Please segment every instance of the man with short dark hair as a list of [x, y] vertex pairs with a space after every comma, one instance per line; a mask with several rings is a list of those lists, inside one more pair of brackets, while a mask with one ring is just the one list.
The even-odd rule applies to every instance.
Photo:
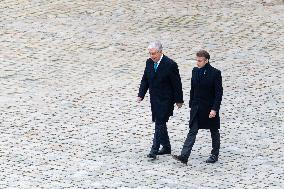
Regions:
[[[155, 160], [157, 155], [171, 154], [171, 146], [167, 130], [166, 122], [170, 119], [168, 118], [173, 115], [174, 105], [175, 103], [178, 108], [182, 107], [183, 101], [183, 96], [182, 85], [177, 63], [163, 54], [162, 49], [163, 49], [162, 45], [158, 40], [149, 44], [148, 49], [150, 57], [146, 62], [146, 66], [144, 72], [141, 82], [137, 99], [139, 103], [143, 100], [146, 93], [149, 88], [151, 108], [152, 114], [152, 119], [155, 123], [155, 131], [153, 140], [153, 144], [150, 152], [147, 157]], [[163, 147], [160, 151], [159, 149], [161, 144]]]
[[173, 155], [173, 158], [185, 164], [187, 164], [193, 146], [199, 129], [210, 129], [212, 141], [212, 149], [210, 157], [205, 161], [208, 163], [214, 163], [218, 160], [220, 145], [220, 136], [219, 132], [220, 126], [220, 122], [219, 111], [222, 99], [223, 91], [222, 82], [221, 71], [211, 66], [209, 63], [210, 56], [208, 52], [204, 50], [200, 50], [196, 54], [197, 67], [193, 68], [192, 72], [191, 85], [189, 105], [190, 109], [190, 117], [189, 126], [190, 130], [185, 141], [180, 155]]

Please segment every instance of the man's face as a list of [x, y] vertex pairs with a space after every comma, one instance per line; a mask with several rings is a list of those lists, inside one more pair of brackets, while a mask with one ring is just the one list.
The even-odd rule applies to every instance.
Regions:
[[196, 57], [197, 65], [198, 68], [201, 68], [205, 66], [205, 64], [209, 61], [204, 57]]
[[150, 57], [154, 62], [158, 62], [162, 55], [162, 51], [158, 51], [157, 49], [153, 48], [151, 49], [149, 49], [149, 53]]

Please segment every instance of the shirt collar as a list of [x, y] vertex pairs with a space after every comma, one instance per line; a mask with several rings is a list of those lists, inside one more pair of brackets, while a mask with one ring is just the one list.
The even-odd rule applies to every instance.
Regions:
[[161, 61], [163, 57], [163, 54], [162, 54], [158, 62], [157, 61], [158, 66]]

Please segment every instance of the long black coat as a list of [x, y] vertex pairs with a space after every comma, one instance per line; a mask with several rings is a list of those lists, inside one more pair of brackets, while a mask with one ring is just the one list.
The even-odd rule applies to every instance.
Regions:
[[[189, 107], [191, 108], [189, 126], [191, 127], [193, 119], [197, 116], [198, 121], [199, 129], [220, 129], [220, 122], [219, 111], [222, 99], [223, 91], [222, 82], [221, 71], [213, 67], [208, 63], [205, 66], [204, 75], [203, 73], [199, 80], [198, 71], [199, 70], [196, 66], [192, 71], [191, 86], [190, 94]], [[209, 114], [211, 110], [215, 110], [218, 114], [213, 118], [209, 118]]]
[[155, 73], [154, 68], [154, 64], [153, 60], [149, 58], [146, 62], [146, 65], [139, 89], [138, 97], [140, 97], [143, 99], [148, 89], [149, 89], [151, 107], [152, 115], [152, 121], [160, 123], [164, 123], [168, 121], [169, 117], [173, 115], [174, 105], [176, 103], [183, 103], [183, 96], [182, 85], [180, 76], [177, 64], [167, 56], [163, 55], [163, 57]]

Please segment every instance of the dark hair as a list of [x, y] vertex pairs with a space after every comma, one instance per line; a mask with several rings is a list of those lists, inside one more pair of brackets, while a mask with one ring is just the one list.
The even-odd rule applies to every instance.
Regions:
[[207, 51], [203, 50], [201, 50], [197, 52], [196, 55], [198, 57], [203, 57], [209, 60], [210, 59], [210, 55]]

